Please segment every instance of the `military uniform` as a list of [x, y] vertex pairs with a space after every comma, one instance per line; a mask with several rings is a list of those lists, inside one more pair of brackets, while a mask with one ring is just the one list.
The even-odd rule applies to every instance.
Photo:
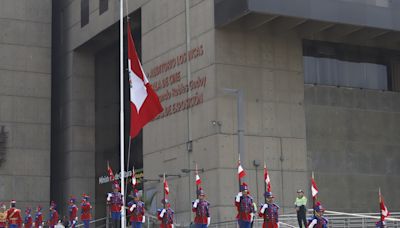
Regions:
[[31, 209], [29, 208], [28, 207], [25, 211], [25, 215], [26, 213], [24, 220], [24, 227], [27, 228], [32, 228], [33, 222], [33, 220], [31, 214]]
[[7, 225], [7, 216], [6, 205], [3, 203], [1, 203], [0, 206], [0, 228], [5, 228]]
[[91, 209], [92, 207], [89, 201], [89, 196], [85, 194], [84, 193], [82, 197], [81, 210], [81, 219], [83, 223], [85, 228], [89, 228], [89, 226], [91, 218]]
[[170, 208], [170, 204], [168, 200], [166, 199], [162, 201], [162, 202], [165, 208], [159, 209], [158, 210], [158, 219], [161, 221], [160, 228], [172, 228], [174, 227], [173, 223], [174, 217], [174, 211]]
[[113, 227], [118, 228], [120, 227], [121, 214], [121, 210], [123, 203], [122, 194], [119, 192], [120, 188], [118, 184], [116, 182], [113, 186], [113, 188], [114, 192], [110, 193], [108, 193], [107, 201], [111, 208], [111, 215], [113, 223]]
[[143, 223], [145, 222], [145, 215], [144, 217], [145, 211], [144, 202], [140, 201], [138, 198], [138, 193], [134, 191], [132, 194], [133, 200], [128, 203], [129, 212], [128, 213], [129, 215], [132, 228], [141, 228]]
[[48, 224], [50, 228], [54, 228], [58, 223], [59, 216], [58, 213], [56, 209], [56, 205], [54, 201], [52, 201], [50, 207], [50, 212], [48, 222]]
[[68, 209], [69, 215], [69, 224], [71, 228], [75, 228], [77, 223], [77, 214], [78, 208], [75, 203], [76, 201], [76, 199], [72, 197], [71, 197], [69, 201], [69, 205]]
[[251, 222], [253, 219], [255, 211], [254, 208], [253, 203], [253, 199], [249, 194], [248, 187], [246, 183], [243, 183], [240, 188], [241, 192], [238, 193], [235, 199], [235, 205], [237, 209], [237, 213], [238, 212], [236, 217], [240, 228], [250, 228]]
[[319, 202], [317, 202], [315, 208], [314, 206], [315, 215], [310, 218], [308, 228], [327, 228], [328, 226], [328, 219], [322, 216], [322, 215], [325, 210]]
[[[279, 207], [277, 204], [273, 203], [265, 203], [260, 206], [259, 216], [264, 220], [263, 224], [263, 228], [278, 228], [278, 227], [279, 219], [278, 221], [279, 216], [278, 211], [279, 211]], [[264, 196], [266, 197], [264, 198], [273, 198], [273, 196], [271, 192], [265, 192]]]
[[8, 227], [11, 228], [17, 228], [22, 227], [22, 221], [21, 212], [19, 209], [15, 208], [16, 201], [14, 200], [12, 200], [11, 203], [11, 208], [7, 210], [7, 217]]
[[[210, 203], [207, 201], [203, 199], [196, 199], [192, 204], [192, 210], [195, 214], [195, 217], [194, 222], [196, 226], [196, 228], [200, 228], [207, 227], [210, 225], [210, 210], [209, 212]], [[199, 190], [197, 193], [198, 196], [205, 196], [204, 190], [200, 189]]]
[[386, 224], [385, 225], [385, 221], [378, 221], [376, 224], [376, 228], [384, 228]]
[[36, 211], [35, 218], [34, 227], [37, 228], [41, 228], [42, 226], [43, 220], [43, 216], [41, 211], [41, 207], [39, 205], [37, 208], [37, 213]]

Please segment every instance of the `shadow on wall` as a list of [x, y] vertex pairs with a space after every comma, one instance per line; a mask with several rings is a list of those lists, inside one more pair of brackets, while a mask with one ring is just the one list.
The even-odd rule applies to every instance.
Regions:
[[6, 144], [8, 135], [6, 131], [5, 130], [5, 126], [1, 126], [0, 131], [0, 168], [2, 165], [6, 160]]

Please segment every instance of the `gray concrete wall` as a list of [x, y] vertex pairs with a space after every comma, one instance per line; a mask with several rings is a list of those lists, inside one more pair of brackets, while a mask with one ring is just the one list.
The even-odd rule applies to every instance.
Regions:
[[17, 200], [17, 207], [24, 209], [28, 207], [34, 207], [39, 204], [47, 206], [49, 202], [50, 192], [50, 164], [51, 82], [51, 20], [52, 16], [51, 9], [52, 5], [50, 0], [38, 1], [14, 0], [5, 0], [0, 2], [0, 128], [4, 127], [2, 134], [6, 136], [4, 153], [2, 155], [0, 167], [0, 201], [8, 204], [11, 199]]
[[307, 139], [307, 147], [310, 169], [316, 172], [316, 179], [320, 192], [320, 199], [329, 210], [364, 212], [377, 212], [378, 204], [378, 188], [381, 187], [382, 193], [386, 199], [385, 203], [391, 211], [398, 211], [400, 207], [400, 200], [398, 196], [400, 167], [400, 111], [399, 107], [400, 101], [400, 94], [393, 92], [384, 92], [380, 91], [305, 85], [305, 100]]

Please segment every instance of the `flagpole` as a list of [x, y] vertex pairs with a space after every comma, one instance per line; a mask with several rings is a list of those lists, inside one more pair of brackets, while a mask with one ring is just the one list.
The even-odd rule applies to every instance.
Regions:
[[[239, 192], [242, 192], [240, 191], [241, 189], [240, 188], [242, 184], [241, 182], [241, 178], [238, 172], [239, 186]], [[238, 162], [239, 160], [239, 165], [241, 165], [240, 156], [240, 152], [239, 154], [239, 158]]]
[[123, 204], [121, 208], [121, 227], [124, 228], [126, 227], [125, 206], [125, 183], [124, 150], [124, 82], [123, 84], [124, 72], [123, 39], [123, 0], [120, 0], [120, 155], [121, 177], [121, 184], [122, 204]]
[[[266, 168], [267, 170], [266, 166], [266, 162], [264, 160], [264, 178], [263, 176], [264, 182], [264, 189], [266, 193], [267, 189], [267, 186], [265, 174], [266, 174]], [[265, 203], [267, 203], [266, 197], [264, 196], [264, 192], [263, 194]]]
[[382, 215], [381, 204], [380, 206], [381, 202], [381, 191], [380, 186], [378, 191], [379, 193], [378, 199], [379, 201], [379, 206], [380, 216], [380, 220], [382, 224], [381, 224], [383, 228], [384, 226], [382, 219]]
[[[196, 196], [198, 200], [199, 198], [199, 185], [198, 187], [197, 183], [195, 183], [196, 186]], [[196, 162], [195, 169], [196, 177], [195, 178], [195, 182], [197, 181], [198, 171], [198, 166]]]

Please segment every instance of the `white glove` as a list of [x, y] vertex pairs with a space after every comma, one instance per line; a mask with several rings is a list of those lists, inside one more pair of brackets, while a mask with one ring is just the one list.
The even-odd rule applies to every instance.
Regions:
[[236, 196], [235, 202], [236, 200], [236, 202], [240, 202], [240, 197], [242, 196], [242, 192], [239, 192]]
[[78, 217], [75, 217], [75, 221], [78, 221]]
[[197, 199], [194, 201], [193, 208], [197, 208], [197, 206], [199, 202], [199, 200]]
[[260, 211], [263, 215], [265, 211], [268, 207], [268, 204], [264, 204], [261, 209]]
[[144, 215], [142, 218], [142, 223], [145, 223], [146, 219]]
[[136, 207], [136, 204], [133, 204], [130, 208], [129, 210], [132, 212]]
[[210, 225], [211, 221], [211, 217], [207, 217], [207, 227]]
[[164, 215], [166, 211], [167, 210], [163, 209], [160, 214], [160, 216], [162, 219]]
[[308, 228], [313, 228], [317, 223], [317, 219], [313, 219], [311, 223], [309, 224]]
[[254, 213], [251, 213], [250, 216], [251, 216], [250, 221], [253, 222], [254, 218]]
[[107, 201], [110, 201], [111, 200], [112, 194], [110, 193], [108, 193]]

